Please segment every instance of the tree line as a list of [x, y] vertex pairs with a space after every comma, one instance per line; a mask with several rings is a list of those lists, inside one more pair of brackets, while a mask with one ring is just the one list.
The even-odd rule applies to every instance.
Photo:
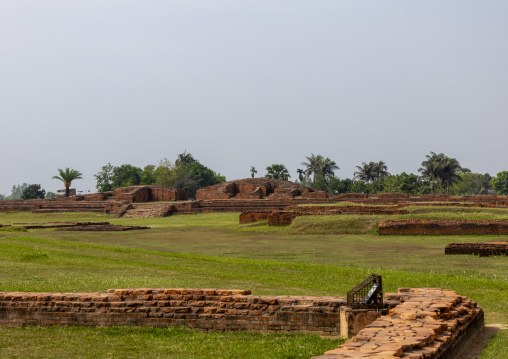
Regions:
[[[336, 194], [347, 193], [367, 193], [371, 194], [382, 193], [401, 192], [416, 195], [420, 194], [443, 193], [454, 195], [484, 195], [496, 193], [500, 195], [508, 195], [508, 171], [499, 172], [494, 178], [488, 174], [473, 173], [470, 169], [461, 166], [457, 159], [449, 157], [442, 153], [437, 154], [432, 151], [422, 162], [417, 174], [403, 172], [393, 175], [389, 173], [387, 164], [383, 161], [373, 162], [364, 162], [356, 168], [352, 178], [341, 179], [334, 174], [339, 168], [336, 162], [327, 157], [311, 154], [297, 171], [298, 177], [295, 182], [310, 187]], [[267, 167], [266, 177], [288, 180], [289, 174], [284, 164], [273, 164]], [[251, 167], [251, 177], [256, 173], [255, 167]]]
[[[449, 157], [442, 153], [430, 152], [422, 162], [417, 174], [403, 172], [393, 175], [389, 173], [387, 164], [383, 161], [373, 162], [364, 162], [356, 168], [352, 178], [340, 179], [334, 172], [340, 169], [336, 162], [319, 154], [307, 156], [305, 161], [301, 163], [303, 168], [298, 168], [295, 183], [336, 194], [347, 193], [367, 193], [371, 194], [391, 192], [401, 192], [415, 195], [433, 193], [445, 193], [453, 195], [483, 195], [495, 193], [508, 196], [508, 171], [499, 172], [494, 178], [488, 174], [473, 173], [470, 169], [462, 167], [457, 159]], [[126, 163], [116, 167], [108, 163], [95, 175], [96, 187], [99, 192], [111, 191], [117, 188], [135, 185], [159, 185], [187, 190], [189, 198], [194, 198], [198, 189], [226, 181], [226, 177], [203, 165], [189, 153], [182, 152], [173, 163], [166, 158], [159, 161], [156, 165], [150, 164], [141, 168]], [[57, 194], [50, 192], [46, 193], [39, 184], [24, 184], [13, 186], [11, 195], [7, 197], [0, 195], [0, 200], [14, 199], [53, 198]], [[265, 177], [288, 181], [292, 177], [284, 164], [272, 164], [266, 168]], [[59, 175], [52, 177], [63, 182], [68, 197], [71, 181], [82, 178], [82, 174], [77, 170], [66, 168], [65, 170], [59, 169]], [[258, 171], [251, 165], [250, 172], [252, 178], [257, 177]]]

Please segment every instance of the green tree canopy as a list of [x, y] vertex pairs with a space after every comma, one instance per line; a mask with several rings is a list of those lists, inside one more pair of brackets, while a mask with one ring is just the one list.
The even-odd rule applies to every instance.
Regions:
[[100, 192], [105, 192], [114, 190], [113, 186], [112, 181], [114, 166], [112, 166], [110, 162], [106, 165], [102, 166], [102, 170], [96, 174], [94, 176], [96, 180], [96, 189]]
[[266, 169], [267, 173], [266, 173], [265, 177], [287, 181], [290, 177], [290, 175], [285, 165], [281, 164], [273, 164], [270, 166], [266, 167]]
[[387, 193], [396, 192], [401, 192], [411, 194], [421, 194], [422, 184], [421, 180], [419, 176], [414, 174], [407, 174], [403, 171], [401, 174], [393, 175], [387, 177], [383, 179], [383, 187], [382, 192], [389, 192]]
[[113, 188], [128, 187], [128, 186], [139, 185], [141, 184], [141, 175], [142, 171], [141, 168], [128, 164], [124, 164], [113, 168], [112, 183]]
[[65, 171], [61, 169], [58, 169], [60, 175], [58, 176], [54, 176], [51, 178], [60, 180], [64, 183], [65, 189], [65, 197], [69, 197], [69, 189], [73, 181], [78, 179], [82, 179], [82, 175], [79, 171], [72, 169], [66, 168]]
[[450, 194], [455, 195], [487, 195], [492, 188], [490, 182], [492, 178], [488, 173], [483, 174], [477, 173], [473, 173], [470, 171], [461, 171], [460, 175], [460, 180], [454, 183], [452, 187], [450, 187]]
[[207, 187], [219, 183], [227, 181], [225, 177], [200, 163], [192, 154], [186, 152], [178, 154], [174, 164], [166, 158], [160, 160], [155, 170], [147, 167], [143, 170], [142, 177], [143, 179], [143, 173], [147, 173], [147, 177], [153, 176], [153, 180], [152, 184], [156, 184], [162, 186], [172, 187], [186, 190], [189, 197], [195, 197], [197, 190], [203, 187]]
[[498, 173], [495, 177], [491, 179], [490, 183], [492, 187], [497, 194], [502, 195], [508, 195], [508, 171], [503, 171]]
[[155, 168], [157, 168], [153, 165], [146, 165], [140, 175], [140, 180], [141, 178], [140, 184], [143, 185], [151, 185], [155, 183]]
[[42, 189], [40, 184], [29, 184], [23, 191], [21, 198], [22, 200], [35, 199], [41, 199], [45, 198], [45, 194], [46, 194], [44, 189]]

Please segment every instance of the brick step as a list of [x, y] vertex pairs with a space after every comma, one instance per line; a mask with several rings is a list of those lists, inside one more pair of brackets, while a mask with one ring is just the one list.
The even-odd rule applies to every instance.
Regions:
[[123, 213], [122, 217], [133, 218], [145, 218], [149, 217], [158, 218], [162, 218], [171, 215], [174, 211], [174, 206], [171, 204], [152, 204], [150, 205], [133, 205], [132, 208], [127, 208]]

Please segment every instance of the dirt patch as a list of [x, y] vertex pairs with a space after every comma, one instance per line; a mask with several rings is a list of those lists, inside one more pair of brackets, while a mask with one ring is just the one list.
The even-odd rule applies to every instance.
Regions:
[[490, 325], [486, 325], [484, 329], [476, 336], [475, 340], [471, 341], [469, 346], [464, 350], [462, 354], [457, 357], [457, 359], [478, 359], [481, 355], [481, 353], [485, 347], [488, 341], [496, 334], [499, 329], [503, 329], [503, 325], [497, 324], [492, 324]]

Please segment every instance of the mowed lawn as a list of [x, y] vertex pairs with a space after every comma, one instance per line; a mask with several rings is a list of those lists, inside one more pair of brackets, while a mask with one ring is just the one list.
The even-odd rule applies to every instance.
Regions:
[[[54, 214], [0, 213], [0, 224], [23, 222], [82, 221], [107, 221], [117, 224], [151, 226], [150, 230], [119, 232], [88, 232], [56, 231], [52, 229], [21, 231], [10, 228], [0, 229], [0, 291], [71, 291], [104, 292], [111, 288], [154, 287], [221, 288], [251, 289], [254, 294], [319, 295], [345, 296], [349, 290], [371, 273], [382, 274], [385, 293], [395, 291], [400, 287], [448, 287], [476, 301], [486, 311], [486, 321], [502, 328], [484, 351], [481, 358], [504, 358], [508, 348], [508, 257], [444, 256], [444, 246], [451, 242], [508, 240], [508, 236], [377, 236], [376, 229], [380, 216], [311, 216], [297, 218], [291, 226], [274, 228], [262, 222], [249, 225], [238, 225], [238, 213], [185, 215], [156, 219], [114, 219], [106, 215], [91, 213]], [[0, 357], [29, 357], [40, 358], [63, 357], [85, 358], [98, 357], [209, 358], [308, 358], [338, 346], [339, 340], [302, 334], [221, 333], [205, 334], [184, 329], [114, 328], [91, 329], [87, 328], [0, 328]], [[508, 219], [508, 209], [480, 209], [432, 208], [414, 207], [409, 215], [389, 218]]]

